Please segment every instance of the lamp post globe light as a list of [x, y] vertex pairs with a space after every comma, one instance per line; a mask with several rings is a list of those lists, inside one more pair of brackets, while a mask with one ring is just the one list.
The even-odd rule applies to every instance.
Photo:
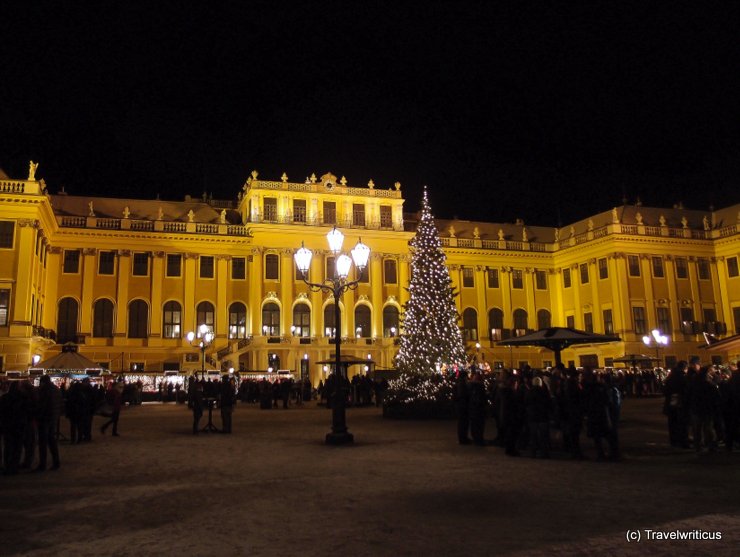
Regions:
[[201, 352], [201, 378], [205, 380], [205, 353], [208, 346], [210, 346], [214, 339], [214, 334], [206, 324], [201, 324], [198, 329], [199, 334], [197, 336], [195, 332], [191, 331], [187, 333], [186, 338], [191, 346], [199, 348]]
[[656, 329], [653, 329], [650, 335], [645, 335], [642, 339], [644, 344], [648, 347], [654, 344], [655, 349], [656, 353], [656, 359], [659, 364], [660, 362], [660, 358], [659, 351], [661, 346], [667, 346], [669, 341], [668, 336], [662, 334], [660, 330]]
[[326, 443], [334, 445], [348, 444], [354, 441], [353, 435], [349, 433], [346, 424], [346, 380], [341, 371], [341, 316], [339, 302], [344, 292], [357, 288], [360, 279], [348, 280], [349, 273], [353, 262], [360, 274], [367, 265], [371, 249], [360, 241], [356, 245], [351, 251], [351, 257], [341, 253], [344, 236], [335, 226], [327, 235], [330, 249], [335, 256], [335, 276], [325, 278], [322, 283], [314, 283], [309, 281], [309, 271], [313, 253], [303, 245], [295, 252], [294, 259], [297, 267], [305, 284], [314, 292], [324, 292], [331, 293], [334, 298], [335, 322], [335, 360], [333, 390], [328, 396], [332, 397], [332, 431], [326, 435]]

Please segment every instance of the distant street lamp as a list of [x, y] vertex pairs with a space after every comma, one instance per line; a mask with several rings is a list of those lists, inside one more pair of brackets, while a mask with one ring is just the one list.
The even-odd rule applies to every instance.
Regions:
[[207, 347], [211, 345], [214, 339], [214, 334], [206, 324], [201, 324], [198, 330], [199, 331], [199, 335], [192, 331], [187, 333], [186, 338], [191, 346], [199, 348], [201, 352], [201, 378], [205, 380], [205, 354]]
[[656, 329], [651, 330], [651, 335], [645, 335], [642, 339], [644, 344], [648, 347], [654, 345], [656, 353], [656, 362], [661, 363], [659, 352], [661, 346], [667, 346], [669, 341], [668, 336], [661, 334], [660, 330]]
[[313, 292], [321, 291], [331, 293], [334, 298], [335, 322], [336, 333], [334, 337], [335, 345], [334, 392], [328, 395], [333, 396], [332, 405], [332, 431], [326, 435], [326, 443], [335, 445], [353, 443], [353, 435], [348, 432], [346, 424], [346, 406], [344, 382], [345, 377], [341, 374], [341, 360], [340, 356], [341, 336], [341, 316], [339, 302], [342, 294], [348, 290], [357, 288], [360, 279], [349, 281], [348, 277], [353, 261], [358, 270], [358, 277], [367, 265], [370, 253], [370, 248], [363, 244], [360, 240], [351, 251], [352, 258], [341, 252], [344, 236], [335, 226], [327, 235], [330, 250], [336, 255], [335, 268], [335, 276], [326, 278], [320, 283], [313, 283], [308, 280], [308, 274], [313, 253], [303, 245], [294, 255], [295, 262], [303, 280]]

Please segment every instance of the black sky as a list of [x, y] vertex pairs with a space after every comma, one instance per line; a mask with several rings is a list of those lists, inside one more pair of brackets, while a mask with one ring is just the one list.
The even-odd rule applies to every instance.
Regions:
[[738, 4], [626, 2], [309, 2], [284, 4], [273, 2], [44, 2], [0, 7], [0, 166], [12, 176], [25, 177], [29, 158], [40, 162], [39, 173], [54, 192], [64, 186], [69, 193], [175, 199], [207, 191], [220, 198], [233, 198], [253, 168], [265, 179], [278, 179], [284, 170], [295, 182], [329, 170], [359, 186], [372, 178], [380, 188], [401, 180], [409, 211], [418, 208], [421, 187], [427, 183], [436, 216], [501, 221], [523, 218], [531, 224], [567, 223], [640, 196], [644, 204], [670, 206], [681, 200], [689, 208], [721, 207], [740, 201], [737, 185], [740, 168], [740, 61]]

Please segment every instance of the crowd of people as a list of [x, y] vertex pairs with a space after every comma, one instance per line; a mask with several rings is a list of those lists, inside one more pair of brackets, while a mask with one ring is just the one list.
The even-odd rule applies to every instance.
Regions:
[[[554, 431], [558, 431], [562, 444], [561, 449], [575, 459], [586, 459], [581, 444], [581, 436], [585, 425], [586, 435], [592, 439], [599, 460], [618, 460], [620, 456], [618, 434], [618, 427], [622, 395], [611, 374], [599, 373], [588, 367], [579, 372], [573, 365], [567, 369], [560, 364], [551, 370], [544, 371], [534, 370], [528, 367], [516, 372], [502, 371], [497, 377], [486, 374], [474, 366], [468, 371], [458, 372], [455, 391], [455, 402], [458, 419], [458, 440], [459, 444], [492, 445], [503, 447], [506, 455], [516, 457], [528, 450], [532, 457], [550, 458]], [[489, 412], [495, 422], [496, 436], [492, 441], [484, 437], [486, 422]]]
[[[69, 383], [63, 382], [61, 388], [55, 385], [50, 376], [42, 375], [35, 387], [29, 379], [5, 382], [0, 388], [0, 459], [4, 475], [13, 475], [22, 470], [31, 470], [40, 472], [59, 469], [61, 465], [58, 444], [59, 439], [64, 437], [61, 429], [61, 417], [66, 417], [69, 422], [69, 441], [71, 445], [92, 441], [93, 418], [95, 414], [106, 415], [110, 420], [100, 428], [103, 433], [112, 425], [112, 435], [118, 436], [118, 419], [123, 402], [123, 382], [110, 382], [106, 388], [92, 382], [87, 378]], [[52, 464], [47, 468], [49, 454]]]
[[[581, 441], [583, 432], [593, 444], [597, 460], [620, 460], [619, 425], [622, 402], [626, 397], [664, 396], [663, 411], [668, 418], [669, 439], [672, 447], [693, 449], [698, 452], [715, 451], [722, 443], [729, 452], [740, 442], [740, 375], [735, 364], [723, 371], [713, 366], [701, 366], [698, 358], [692, 358], [689, 362], [681, 361], [667, 374], [652, 370], [604, 371], [588, 367], [578, 370], [573, 366], [566, 368], [561, 364], [544, 372], [527, 368], [511, 372], [504, 370], [496, 375], [484, 372], [473, 364], [469, 370], [458, 372], [454, 397], [458, 421], [457, 434], [459, 444], [494, 445], [503, 447], [507, 456], [519, 456], [527, 451], [532, 457], [549, 458], [553, 446], [575, 460], [587, 458]], [[484, 437], [486, 421], [489, 416], [494, 419], [496, 435], [492, 441]]]
[[711, 366], [701, 367], [698, 358], [692, 358], [688, 363], [684, 361], [680, 362], [672, 369], [667, 378], [663, 389], [664, 399], [663, 411], [668, 420], [669, 439], [671, 446], [679, 448], [693, 448], [698, 453], [703, 451], [714, 452], [723, 443], [726, 451], [731, 452], [736, 444], [740, 445], [740, 436], [738, 430], [740, 423], [740, 373], [735, 365], [730, 365], [728, 370], [723, 371]]
[[[669, 442], [674, 448], [693, 449], [698, 453], [715, 451], [722, 446], [729, 452], [740, 443], [740, 373], [734, 364], [726, 370], [701, 365], [697, 357], [688, 362], [680, 361], [667, 375], [649, 370], [607, 371], [561, 365], [544, 371], [528, 368], [495, 374], [476, 366], [457, 372], [454, 397], [457, 416], [457, 435], [459, 444], [492, 445], [502, 447], [508, 456], [519, 456], [528, 452], [532, 457], [549, 458], [555, 449], [574, 459], [587, 459], [582, 442], [583, 433], [592, 443], [598, 460], [620, 460], [619, 427], [621, 406], [624, 397], [663, 396], [663, 412], [667, 417]], [[28, 380], [4, 382], [0, 388], [0, 460], [4, 474], [16, 474], [22, 469], [45, 471], [51, 454], [51, 470], [60, 468], [58, 438], [63, 438], [60, 417], [68, 418], [70, 445], [92, 441], [93, 417], [97, 414], [109, 419], [99, 427], [102, 435], [111, 427], [113, 436], [120, 436], [117, 425], [123, 405], [140, 403], [137, 385], [113, 380], [104, 386], [87, 378], [63, 383], [59, 389], [45, 374], [36, 387]], [[314, 399], [330, 408], [337, 385], [332, 382], [333, 375], [314, 390], [307, 379], [295, 381], [289, 377], [274, 381], [236, 378], [227, 374], [219, 381], [189, 378], [186, 392], [188, 405], [193, 414], [193, 433], [198, 434], [205, 408], [211, 411], [217, 407], [221, 417], [221, 433], [232, 433], [232, 412], [237, 403], [259, 403], [261, 409], [286, 408]], [[348, 405], [381, 405], [388, 382], [359, 375], [341, 385]], [[488, 440], [484, 434], [489, 416], [495, 424], [495, 438]]]

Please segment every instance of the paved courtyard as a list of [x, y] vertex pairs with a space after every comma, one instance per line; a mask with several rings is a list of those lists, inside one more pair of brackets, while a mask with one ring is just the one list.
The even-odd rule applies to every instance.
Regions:
[[[183, 406], [154, 404], [125, 409], [121, 417], [119, 438], [97, 434], [89, 445], [61, 445], [62, 470], [0, 478], [1, 555], [382, 555], [654, 555], [737, 555], [740, 548], [740, 453], [699, 456], [668, 447], [659, 399], [625, 401], [622, 429], [623, 462], [570, 461], [556, 454], [552, 461], [505, 457], [501, 448], [458, 446], [452, 421], [385, 421], [377, 408], [348, 409], [348, 424], [356, 439], [354, 446], [330, 447], [322, 443], [330, 422], [330, 412], [312, 404], [300, 408], [265, 410], [242, 404], [235, 410], [233, 435], [191, 435], [189, 411]], [[646, 531], [721, 532], [722, 540], [688, 541], [646, 540]], [[628, 531], [639, 532], [642, 541], [627, 543]]]

